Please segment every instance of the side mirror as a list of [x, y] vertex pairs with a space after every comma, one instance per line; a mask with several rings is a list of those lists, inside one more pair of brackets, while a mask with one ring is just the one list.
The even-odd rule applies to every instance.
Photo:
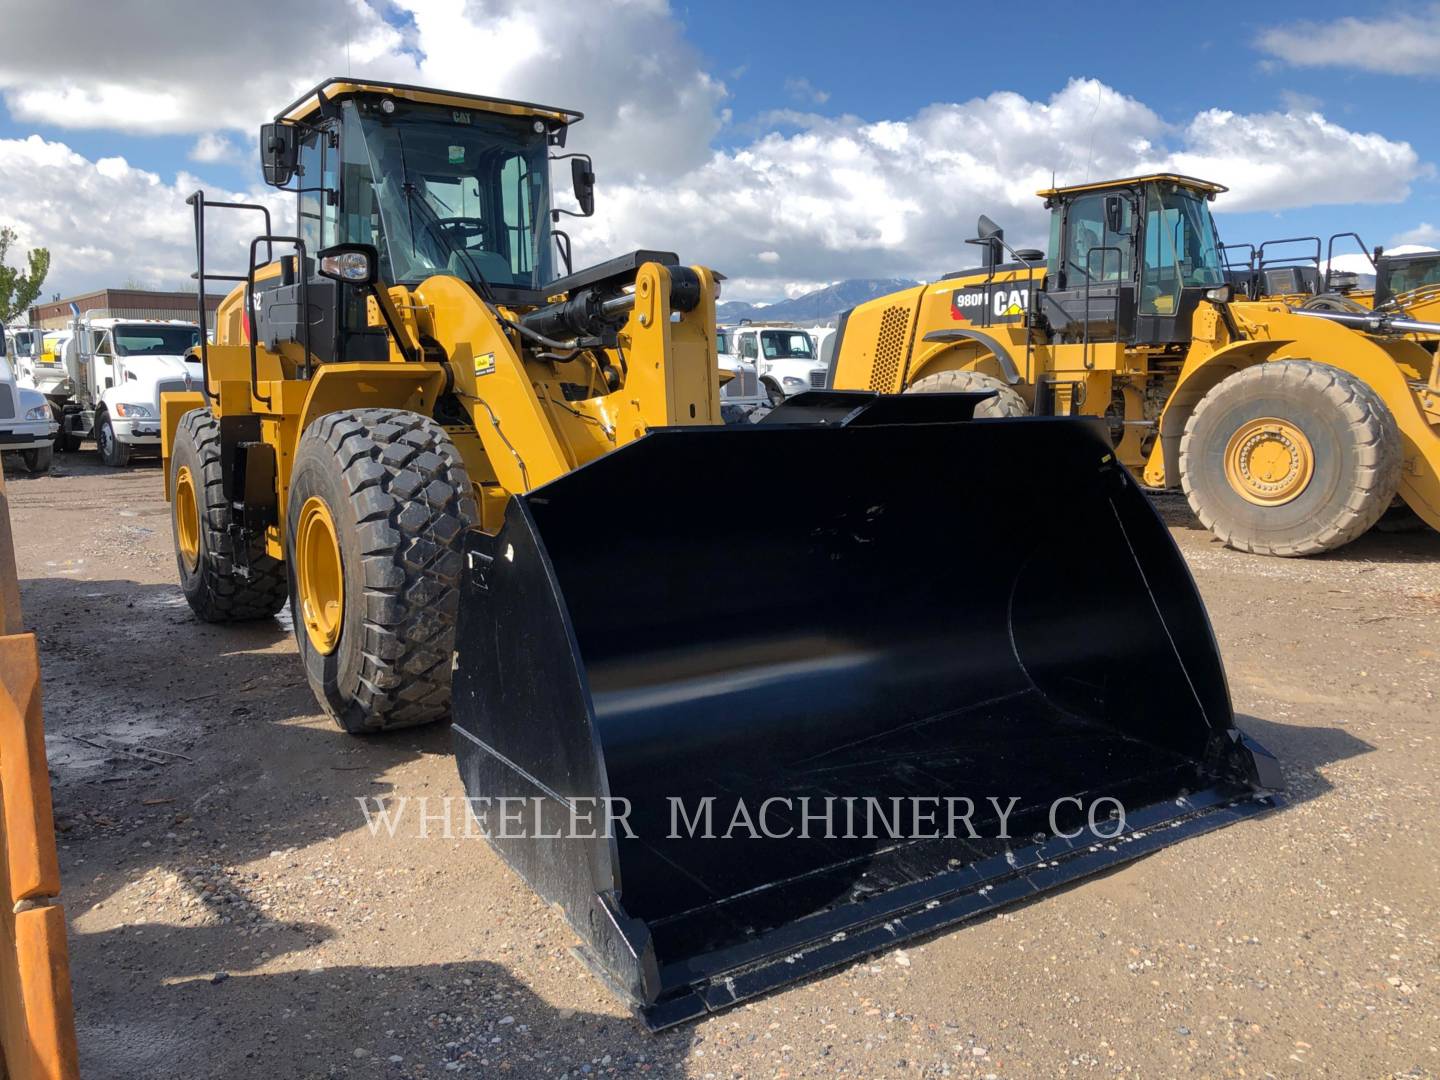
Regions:
[[591, 216], [594, 212], [594, 197], [595, 175], [593, 171], [593, 163], [589, 157], [578, 155], [572, 159], [572, 175], [575, 197], [581, 209], [582, 216]]
[[976, 243], [983, 248], [983, 265], [987, 270], [1004, 263], [1005, 251], [1003, 242], [1004, 230], [984, 214], [978, 218]]
[[344, 283], [363, 286], [373, 285], [377, 277], [379, 256], [376, 246], [367, 244], [349, 243], [330, 246], [317, 253], [319, 275]]
[[1111, 233], [1120, 234], [1124, 233], [1124, 202], [1121, 196], [1113, 195], [1107, 197], [1105, 201], [1105, 213], [1107, 230]]
[[261, 126], [259, 141], [262, 167], [265, 183], [277, 187], [283, 187], [293, 178], [297, 170], [299, 145], [296, 126], [284, 124], [270, 123]]

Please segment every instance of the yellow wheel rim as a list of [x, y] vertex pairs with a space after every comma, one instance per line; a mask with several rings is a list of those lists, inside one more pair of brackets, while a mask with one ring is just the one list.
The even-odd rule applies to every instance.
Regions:
[[193, 476], [188, 466], [181, 466], [176, 473], [173, 505], [175, 532], [178, 549], [187, 569], [193, 573], [197, 568], [199, 560], [200, 534], [199, 505]]
[[295, 561], [302, 619], [311, 645], [319, 654], [328, 655], [334, 651], [340, 637], [344, 612], [344, 582], [341, 556], [334, 522], [327, 504], [319, 497], [311, 497], [302, 505], [296, 536]]
[[1249, 502], [1264, 506], [1279, 506], [1294, 500], [1305, 490], [1314, 474], [1314, 454], [1310, 443], [1300, 429], [1280, 419], [1266, 417], [1253, 420], [1241, 426], [1231, 437], [1225, 449], [1224, 464], [1226, 478], [1234, 491]]

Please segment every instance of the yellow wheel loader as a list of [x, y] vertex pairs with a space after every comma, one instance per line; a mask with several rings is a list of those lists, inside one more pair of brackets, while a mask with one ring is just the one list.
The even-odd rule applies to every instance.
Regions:
[[[1051, 213], [1049, 252], [1014, 251], [991, 220], [980, 218], [982, 266], [860, 305], [841, 320], [829, 386], [887, 393], [986, 390], [993, 394], [977, 416], [1092, 416], [1106, 423], [1117, 459], [1149, 488], [1183, 488], [1196, 515], [1219, 539], [1239, 550], [1281, 556], [1309, 555], [1339, 547], [1365, 532], [1399, 496], [1429, 526], [1440, 529], [1440, 365], [1413, 336], [1440, 334], [1440, 326], [1381, 310], [1355, 312], [1294, 308], [1278, 300], [1239, 301], [1228, 279], [1208, 204], [1222, 186], [1180, 175], [1152, 175], [1040, 191]], [[1018, 491], [1036, 475], [991, 458], [988, 467], [1006, 467]]]
[[[349, 732], [373, 732], [448, 717], [473, 818], [510, 866], [569, 919], [592, 965], [653, 1027], [681, 1021], [1276, 805], [1277, 765], [1235, 728], [1220, 661], [1198, 594], [1166, 530], [1092, 424], [1061, 418], [975, 423], [983, 393], [920, 397], [822, 391], [785, 404], [758, 424], [722, 425], [714, 309], [718, 275], [660, 252], [639, 252], [576, 271], [554, 225], [549, 172], [577, 112], [443, 91], [330, 80], [284, 110], [260, 137], [266, 179], [296, 194], [299, 230], [277, 235], [264, 208], [194, 200], [201, 281], [232, 279], [194, 392], [164, 398], [164, 447], [180, 580], [195, 614], [213, 622], [269, 617], [289, 601], [301, 658], [319, 702]], [[252, 212], [260, 228], [243, 273], [217, 274], [205, 265], [205, 214]], [[1033, 478], [1023, 489], [984, 475], [959, 494], [896, 461], [981, 457], [1013, 461]], [[776, 505], [737, 503], [732, 492], [779, 459], [810, 480]], [[1098, 559], [1079, 577], [1051, 541], [1057, 525]], [[590, 160], [570, 157], [580, 214], [594, 205]], [[947, 562], [909, 557], [943, 537]]]
[[[1382, 247], [1368, 248], [1357, 233], [1347, 232], [1332, 235], [1325, 245], [1325, 260], [1321, 262], [1321, 237], [1315, 236], [1271, 240], [1258, 244], [1221, 244], [1228, 278], [1251, 300], [1279, 301], [1297, 309], [1367, 315], [1373, 311], [1387, 317], [1423, 322], [1440, 322], [1440, 251], [1386, 252]], [[1334, 268], [1337, 243], [1352, 241], [1369, 265], [1375, 279], [1372, 289], [1360, 288], [1359, 274]], [[1434, 333], [1412, 333], [1412, 338], [1434, 353], [1440, 336]], [[1236, 266], [1233, 251], [1244, 253], [1240, 265]]]

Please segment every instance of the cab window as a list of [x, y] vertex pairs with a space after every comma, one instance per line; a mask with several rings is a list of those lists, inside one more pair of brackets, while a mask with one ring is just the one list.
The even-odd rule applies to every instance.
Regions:
[[[1131, 200], [1111, 193], [1079, 196], [1070, 204], [1064, 223], [1065, 283], [1070, 288], [1083, 288], [1087, 278], [1092, 284], [1125, 281], [1132, 277], [1132, 259], [1129, 235], [1133, 230]], [[1111, 231], [1107, 217], [1107, 199], [1117, 200], [1120, 211], [1120, 231]]]
[[740, 340], [740, 354], [742, 358], [751, 359], [758, 359], [758, 353], [756, 341], [756, 335], [751, 332], [742, 336]]
[[761, 333], [761, 347], [766, 359], [814, 359], [813, 345], [809, 335], [801, 331], [784, 330], [786, 331], [765, 331]]

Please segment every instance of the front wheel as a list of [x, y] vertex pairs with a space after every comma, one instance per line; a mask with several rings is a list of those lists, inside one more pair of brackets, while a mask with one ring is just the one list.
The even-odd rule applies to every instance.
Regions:
[[459, 454], [442, 428], [428, 417], [401, 409], [360, 409], [327, 414], [308, 427], [297, 448], [287, 510], [287, 546], [291, 602], [297, 642], [312, 689], [328, 714], [347, 732], [358, 734], [413, 726], [445, 718], [450, 708], [453, 652], [464, 530], [478, 519], [471, 484]]
[[108, 413], [102, 412], [97, 419], [95, 434], [97, 450], [104, 465], [117, 468], [124, 467], [130, 462], [131, 450], [129, 445], [118, 440]]
[[977, 405], [974, 412], [975, 418], [1003, 418], [1028, 416], [1029, 408], [1024, 398], [1016, 391], [1000, 379], [983, 372], [971, 370], [947, 370], [920, 378], [907, 389], [906, 393], [992, 392], [995, 396]]
[[1395, 420], [1377, 393], [1359, 378], [1335, 367], [1310, 361], [1290, 360], [1263, 363], [1228, 376], [1207, 393], [1188, 420], [1180, 445], [1181, 484], [1200, 522], [1228, 546], [1255, 554], [1302, 557], [1335, 549], [1357, 538], [1375, 524], [1394, 500], [1401, 478], [1402, 444]]
[[22, 451], [22, 459], [29, 474], [39, 474], [48, 472], [52, 465], [54, 451], [51, 446], [43, 446]]

